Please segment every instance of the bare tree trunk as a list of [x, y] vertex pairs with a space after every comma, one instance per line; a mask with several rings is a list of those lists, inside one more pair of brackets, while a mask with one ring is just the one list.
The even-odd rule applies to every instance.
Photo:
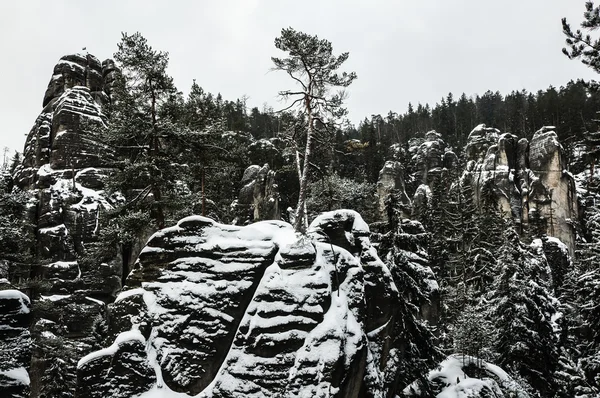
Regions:
[[[151, 93], [151, 112], [153, 133], [150, 144], [150, 152], [152, 159], [158, 155], [159, 143], [158, 132], [155, 91], [152, 88]], [[164, 228], [165, 224], [165, 218], [162, 200], [162, 192], [160, 187], [153, 183], [152, 187], [152, 191], [154, 203], [156, 224], [158, 229]]]
[[300, 180], [300, 189], [298, 203], [295, 215], [294, 226], [295, 231], [305, 234], [308, 228], [308, 222], [306, 212], [306, 203], [307, 195], [308, 175], [313, 133], [313, 125], [312, 110], [310, 109], [310, 105], [307, 104], [308, 112], [308, 125], [306, 145], [302, 170], [302, 174]]
[[201, 188], [202, 194], [202, 216], [205, 216], [205, 169], [203, 165], [202, 170]]

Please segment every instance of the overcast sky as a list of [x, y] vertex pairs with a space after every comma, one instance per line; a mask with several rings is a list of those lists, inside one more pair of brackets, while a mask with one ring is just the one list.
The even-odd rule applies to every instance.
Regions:
[[483, 93], [489, 89], [506, 93], [518, 88], [533, 91], [566, 84], [570, 79], [593, 79], [596, 75], [577, 61], [569, 61], [561, 52], [564, 42], [560, 19], [566, 17], [576, 26], [582, 20], [584, 0], [308, 0], [296, 1], [276, 0], [150, 1], [105, 0], [99, 1], [61, 0], [0, 1], [0, 145], [21, 151], [25, 138], [41, 109], [42, 99], [54, 66], [62, 55], [81, 51], [82, 47], [102, 60], [112, 56], [122, 32], [141, 32], [155, 49], [168, 51], [170, 55], [169, 71], [179, 89], [187, 94], [193, 78], [208, 92], [221, 92], [224, 98], [231, 100], [248, 95], [248, 105], [262, 107], [264, 102], [278, 109], [277, 91], [292, 85], [286, 76], [270, 70], [270, 57], [278, 53], [273, 44], [281, 29], [288, 26], [330, 40], [336, 53], [350, 51], [345, 70], [357, 72], [358, 78], [349, 88], [348, 106], [351, 120], [355, 123], [371, 114], [406, 111], [409, 102], [434, 104], [449, 92], [471, 95]]

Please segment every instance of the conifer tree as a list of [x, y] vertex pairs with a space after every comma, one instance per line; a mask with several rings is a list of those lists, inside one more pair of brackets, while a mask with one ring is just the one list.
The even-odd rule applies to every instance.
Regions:
[[12, 182], [10, 176], [6, 178], [0, 177], [0, 260], [8, 261], [18, 263], [30, 264], [33, 259], [31, 249], [34, 244], [35, 238], [33, 234], [33, 230], [27, 219], [26, 211], [28, 200], [28, 195], [24, 192], [16, 188], [11, 188]]
[[[396, 374], [396, 381], [399, 386], [405, 386], [417, 379], [423, 392], [428, 392], [429, 387], [426, 377], [427, 373], [442, 356], [440, 349], [436, 346], [436, 342], [433, 333], [434, 328], [423, 320], [422, 308], [429, 305], [434, 305], [438, 295], [437, 284], [424, 250], [430, 237], [419, 222], [411, 220], [399, 220], [397, 216], [402, 210], [398, 208], [389, 208], [392, 229], [382, 237], [380, 249], [382, 253], [388, 253], [384, 256], [386, 264], [389, 268], [396, 286], [402, 286], [401, 297], [396, 303], [395, 326], [391, 345], [403, 347], [403, 352], [398, 359]], [[392, 199], [388, 202], [388, 206], [392, 206], [398, 202]]]
[[484, 360], [491, 360], [491, 340], [493, 327], [489, 321], [485, 317], [481, 307], [474, 305], [468, 305], [460, 311], [452, 329], [452, 335], [454, 347], [454, 352], [472, 356]]
[[290, 27], [282, 29], [281, 36], [275, 39], [276, 48], [287, 53], [287, 58], [272, 57], [274, 69], [286, 72], [294, 81], [298, 85], [296, 89], [280, 91], [280, 96], [285, 99], [292, 99], [291, 103], [286, 109], [296, 108], [301, 113], [305, 129], [305, 148], [301, 165], [299, 150], [295, 151], [300, 184], [298, 204], [296, 209], [294, 227], [296, 231], [304, 233], [307, 227], [306, 202], [308, 191], [308, 178], [312, 160], [313, 141], [319, 140], [319, 134], [332, 135], [334, 122], [346, 114], [346, 110], [342, 107], [345, 96], [343, 91], [331, 94], [331, 89], [337, 87], [344, 88], [349, 86], [356, 77], [356, 73], [338, 73], [338, 70], [348, 58], [349, 53], [343, 53], [338, 56], [333, 56], [333, 47], [329, 41], [297, 31]]
[[154, 50], [140, 33], [130, 35], [123, 33], [115, 59], [122, 73], [115, 85], [112, 101], [110, 126], [108, 132], [109, 143], [115, 148], [120, 159], [119, 172], [111, 181], [112, 190], [121, 192], [128, 198], [127, 211], [148, 207], [156, 229], [164, 228], [168, 215], [168, 208], [172, 203], [168, 192], [173, 190], [178, 174], [172, 163], [171, 145], [174, 138], [179, 132], [176, 124], [163, 107], [176, 92], [172, 79], [167, 73], [168, 53]]
[[589, 33], [600, 27], [600, 6], [594, 6], [593, 1], [586, 1], [585, 5], [584, 20], [580, 23], [581, 29], [573, 31], [566, 18], [562, 19], [563, 32], [566, 37], [566, 43], [568, 47], [563, 48], [563, 53], [571, 59], [580, 59], [582, 63], [591, 68], [598, 73], [600, 73], [600, 38], [593, 38]]
[[549, 292], [549, 287], [543, 278], [548, 271], [530, 255], [520, 241], [517, 232], [512, 228], [508, 228], [504, 235], [504, 243], [501, 248], [498, 263], [501, 270], [491, 294], [490, 314], [496, 330], [495, 349], [498, 354], [498, 365], [518, 372], [543, 397], [552, 396], [555, 386], [553, 375], [557, 367], [559, 356], [556, 345], [556, 339], [551, 320], [556, 311], [554, 304], [555, 300]]

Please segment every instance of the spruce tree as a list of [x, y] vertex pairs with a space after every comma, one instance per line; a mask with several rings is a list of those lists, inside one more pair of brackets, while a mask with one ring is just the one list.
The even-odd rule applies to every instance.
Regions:
[[504, 235], [504, 242], [500, 250], [498, 265], [501, 271], [495, 283], [490, 302], [490, 319], [494, 324], [497, 334], [494, 348], [498, 355], [497, 363], [504, 368], [516, 371], [543, 397], [552, 396], [556, 385], [553, 376], [558, 364], [559, 355], [556, 345], [556, 338], [551, 319], [556, 314], [555, 301], [549, 291], [549, 284], [543, 279], [547, 271], [542, 263], [531, 255], [520, 241], [517, 232], [512, 228], [508, 228]]
[[[405, 386], [416, 380], [420, 385], [421, 391], [428, 392], [429, 387], [426, 375], [441, 358], [442, 354], [436, 344], [436, 340], [433, 333], [435, 328], [423, 319], [425, 315], [423, 308], [436, 305], [438, 290], [434, 274], [431, 270], [425, 250], [430, 234], [426, 233], [422, 226], [419, 222], [411, 220], [400, 220], [395, 216], [402, 213], [400, 208], [389, 208], [393, 228], [381, 237], [379, 250], [387, 255], [383, 257], [391, 273], [396, 286], [401, 287], [401, 296], [395, 304], [395, 320], [391, 343], [392, 347], [402, 347], [398, 358], [395, 378], [397, 386]], [[394, 206], [394, 200], [390, 200], [388, 206]]]
[[30, 265], [33, 260], [33, 254], [30, 249], [35, 246], [35, 238], [32, 227], [28, 222], [26, 213], [29, 197], [26, 192], [21, 191], [17, 188], [11, 188], [12, 184], [12, 180], [9, 175], [4, 178], [0, 177], [0, 261], [7, 261], [18, 264], [25, 265]]

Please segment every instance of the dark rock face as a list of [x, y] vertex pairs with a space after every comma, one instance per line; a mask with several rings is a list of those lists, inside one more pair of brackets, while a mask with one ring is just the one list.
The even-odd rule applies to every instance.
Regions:
[[[394, 308], [400, 296], [391, 274], [370, 243], [368, 227], [355, 211], [343, 210], [324, 214], [311, 223], [309, 237], [299, 238], [289, 224], [278, 221], [264, 221], [241, 227], [219, 224], [207, 218], [196, 216], [183, 219], [176, 226], [159, 231], [150, 238], [127, 282], [127, 286], [110, 309], [110, 334], [115, 337], [114, 343], [81, 359], [78, 368], [78, 396], [97, 396], [130, 397], [147, 390], [168, 398], [182, 392], [184, 396], [219, 397], [324, 396], [351, 398], [369, 396], [393, 396], [397, 387], [391, 382], [384, 383], [384, 373], [394, 368], [387, 363], [393, 360], [385, 336], [393, 330]], [[366, 384], [366, 380], [383, 380], [380, 384]]]
[[[104, 77], [114, 75], [114, 65], [110, 71], [105, 71], [98, 59], [90, 55], [75, 54], [63, 57], [57, 65], [44, 98], [44, 108], [27, 138], [23, 162], [15, 172], [15, 180], [19, 188], [32, 191], [32, 223], [36, 225], [39, 238], [38, 251], [45, 265], [39, 273], [53, 280], [83, 280], [83, 288], [90, 287], [86, 277], [76, 260], [84, 244], [93, 239], [97, 231], [99, 213], [112, 207], [110, 202], [103, 192], [104, 181], [110, 171], [112, 152], [102, 141], [102, 129], [106, 127], [106, 119], [101, 108], [108, 98], [105, 88]], [[103, 279], [98, 286], [92, 288], [97, 291], [104, 291], [108, 299], [120, 287], [113, 285], [107, 290]], [[108, 266], [100, 272], [104, 280], [107, 273]], [[107, 66], [113, 63], [105, 62]]]
[[551, 270], [552, 280], [552, 287], [554, 291], [558, 291], [563, 285], [565, 275], [572, 270], [573, 266], [571, 257], [568, 248], [565, 243], [556, 238], [550, 237], [543, 237], [541, 240], [544, 254]]
[[55, 68], [43, 100], [43, 108], [26, 140], [22, 164], [16, 169], [13, 177], [16, 185], [30, 193], [31, 197], [28, 216], [37, 236], [36, 257], [40, 259], [41, 266], [31, 268], [27, 277], [42, 281], [34, 295], [35, 324], [31, 325], [32, 335], [38, 349], [33, 352], [31, 375], [32, 397], [44, 393], [43, 378], [48, 376], [49, 366], [58, 361], [65, 364], [64, 377], [66, 390], [75, 383], [74, 371], [76, 359], [91, 350], [96, 323], [105, 317], [105, 302], [112, 301], [121, 287], [121, 262], [88, 264], [80, 260], [86, 245], [94, 241], [98, 232], [98, 221], [101, 213], [112, 208], [111, 201], [104, 192], [104, 182], [111, 169], [113, 159], [112, 150], [103, 143], [102, 134], [107, 122], [103, 109], [108, 104], [110, 88], [117, 72], [112, 61], [101, 62], [91, 54], [62, 56]]
[[249, 222], [265, 220], [279, 220], [281, 217], [281, 210], [279, 204], [279, 199], [278, 187], [275, 181], [275, 173], [270, 168], [267, 163], [262, 167], [253, 164], [247, 168], [244, 173], [242, 179], [243, 188], [240, 190], [239, 199], [233, 205], [234, 211], [237, 214], [235, 224], [244, 224]]
[[92, 92], [105, 101], [109, 98], [103, 93], [105, 84], [105, 75], [103, 65], [97, 58], [90, 54], [70, 54], [62, 57], [54, 68], [53, 74], [43, 99], [43, 106], [45, 107], [51, 102], [62, 95], [66, 91], [76, 86], [83, 86], [88, 87], [91, 93]]
[[442, 140], [441, 135], [435, 131], [430, 131], [425, 135], [425, 139], [417, 146], [411, 147], [412, 153], [412, 159], [416, 166], [417, 170], [416, 175], [421, 184], [428, 184], [431, 180], [433, 171], [433, 176], [443, 165], [444, 155], [446, 146], [445, 142]]
[[30, 379], [28, 370], [31, 359], [32, 344], [29, 329], [31, 312], [29, 298], [19, 291], [10, 289], [10, 284], [0, 281], [0, 396], [20, 398], [30, 397]]
[[535, 133], [530, 143], [525, 139], [517, 140], [515, 136], [508, 134], [502, 134], [496, 129], [480, 125], [471, 132], [466, 150], [468, 164], [463, 176], [473, 183], [477, 200], [481, 193], [481, 189], [487, 181], [491, 180], [504, 213], [511, 216], [526, 229], [531, 227], [532, 218], [544, 225], [536, 227], [545, 231], [547, 235], [558, 238], [565, 243], [572, 254], [575, 244], [575, 235], [571, 221], [578, 219], [578, 210], [574, 177], [566, 171], [566, 163], [563, 146], [558, 142], [554, 127], [544, 127]]
[[411, 202], [407, 195], [404, 180], [404, 168], [400, 162], [396, 161], [388, 161], [387, 160], [379, 174], [377, 185], [378, 206], [377, 208], [379, 221], [387, 221], [388, 218], [386, 202], [391, 194], [395, 195], [405, 211], [403, 215], [406, 217], [411, 214], [410, 208]]
[[[133, 397], [150, 390], [156, 382], [156, 375], [146, 353], [145, 348], [146, 340], [138, 330], [120, 334], [113, 345], [101, 351], [95, 352], [81, 359], [79, 363], [85, 363], [90, 365], [80, 367], [77, 396], [95, 398], [116, 397]], [[104, 372], [104, 383], [98, 384], [98, 372]]]

